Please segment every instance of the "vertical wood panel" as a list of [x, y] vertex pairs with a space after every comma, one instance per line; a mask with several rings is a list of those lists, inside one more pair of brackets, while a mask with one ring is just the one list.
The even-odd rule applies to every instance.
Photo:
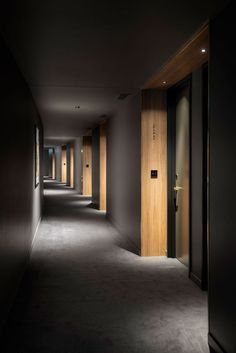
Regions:
[[106, 147], [107, 143], [106, 130], [106, 123], [103, 123], [100, 127], [100, 210], [106, 211]]
[[52, 179], [55, 179], [56, 171], [56, 166], [55, 163], [56, 165], [55, 158], [55, 152], [53, 152], [52, 157]]
[[92, 195], [92, 136], [84, 136], [83, 139], [83, 195]]
[[[166, 92], [162, 90], [144, 90], [142, 96], [141, 140], [141, 256], [165, 256], [167, 247], [167, 131]], [[151, 170], [158, 170], [158, 179], [151, 179]]]
[[70, 187], [74, 188], [74, 147], [71, 143], [70, 148]]
[[61, 181], [64, 183], [68, 182], [67, 181], [67, 165], [66, 150], [65, 148], [62, 148], [62, 158], [61, 156], [62, 160], [61, 169], [62, 170], [61, 177]]

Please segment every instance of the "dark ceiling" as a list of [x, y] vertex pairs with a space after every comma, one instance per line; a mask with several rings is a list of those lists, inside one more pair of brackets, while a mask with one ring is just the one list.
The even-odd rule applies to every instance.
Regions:
[[[42, 1], [26, 0], [10, 1], [1, 8], [0, 20], [1, 31], [31, 89], [43, 121], [46, 141], [71, 138], [81, 135], [86, 129], [91, 127], [101, 119], [103, 114], [112, 115], [119, 105], [124, 103], [116, 98], [121, 93], [136, 93], [144, 84], [208, 19], [214, 16], [229, 1], [223, 0], [185, 0], [107, 1], [52, 0]], [[74, 109], [78, 104], [81, 109]]]

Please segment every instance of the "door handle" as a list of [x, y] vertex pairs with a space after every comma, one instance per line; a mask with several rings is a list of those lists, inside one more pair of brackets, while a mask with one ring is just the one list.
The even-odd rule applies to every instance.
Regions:
[[174, 189], [174, 191], [178, 192], [178, 191], [183, 189], [183, 187], [177, 186], [176, 186], [172, 189]]
[[178, 210], [177, 197], [178, 191], [182, 190], [184, 188], [179, 186], [174, 186], [173, 188], [175, 192], [174, 202], [175, 212], [179, 211]]

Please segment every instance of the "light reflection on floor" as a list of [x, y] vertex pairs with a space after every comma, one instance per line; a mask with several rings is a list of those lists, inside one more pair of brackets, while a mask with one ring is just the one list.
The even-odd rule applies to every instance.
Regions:
[[160, 257], [142, 258], [127, 250], [120, 235], [106, 219], [105, 214], [90, 207], [91, 198], [80, 196], [75, 191], [58, 183], [45, 182], [45, 200], [46, 204], [44, 218], [34, 245], [31, 263], [20, 292], [8, 328], [6, 350], [2, 353], [27, 353], [31, 352], [38, 353], [149, 353], [207, 353], [207, 300], [206, 293], [202, 293], [196, 285], [189, 280], [186, 268], [175, 259]]

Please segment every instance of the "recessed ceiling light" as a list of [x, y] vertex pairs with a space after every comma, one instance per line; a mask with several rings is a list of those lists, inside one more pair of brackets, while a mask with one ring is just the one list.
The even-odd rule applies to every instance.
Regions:
[[163, 83], [165, 86], [167, 82], [165, 81], [163, 81]]
[[200, 50], [202, 51], [200, 52], [205, 53], [206, 51], [206, 49], [204, 48]]

